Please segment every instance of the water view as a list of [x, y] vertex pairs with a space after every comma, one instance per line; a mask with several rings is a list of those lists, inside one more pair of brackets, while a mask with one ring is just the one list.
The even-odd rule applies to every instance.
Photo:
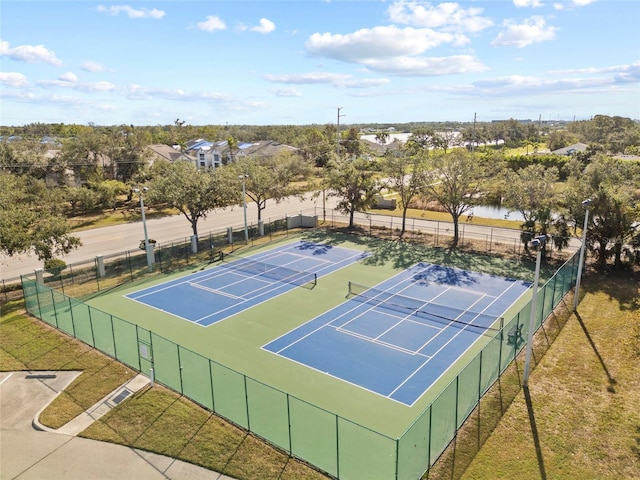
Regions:
[[503, 207], [493, 206], [475, 206], [469, 213], [473, 213], [473, 216], [486, 218], [497, 219], [503, 219], [519, 221], [524, 221], [524, 219], [520, 212], [516, 211], [509, 211], [509, 209]]

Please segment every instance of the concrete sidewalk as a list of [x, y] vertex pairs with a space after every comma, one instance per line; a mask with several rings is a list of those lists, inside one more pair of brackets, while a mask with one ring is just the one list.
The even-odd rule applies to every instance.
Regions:
[[131, 478], [138, 480], [183, 480], [192, 479], [215, 480], [233, 480], [216, 472], [168, 457], [118, 445], [81, 438], [76, 436], [94, 421], [126, 398], [142, 388], [149, 382], [146, 377], [138, 376], [112, 392], [86, 412], [57, 430], [48, 429], [38, 422], [39, 413], [81, 372], [0, 372], [0, 479], [33, 480], [48, 479], [119, 480]]

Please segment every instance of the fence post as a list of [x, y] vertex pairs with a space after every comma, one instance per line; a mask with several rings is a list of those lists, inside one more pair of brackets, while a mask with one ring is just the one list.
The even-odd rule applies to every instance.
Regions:
[[490, 229], [489, 246], [489, 253], [491, 253], [492, 246], [493, 228], [492, 226]]
[[102, 278], [105, 276], [106, 272], [105, 270], [104, 259], [103, 255], [98, 255], [97, 257], [96, 255], [97, 269], [97, 277]]
[[44, 284], [44, 279], [43, 275], [44, 271], [43, 268], [37, 268], [35, 269], [34, 270], [36, 279], [36, 283], [37, 282], [41, 284]]

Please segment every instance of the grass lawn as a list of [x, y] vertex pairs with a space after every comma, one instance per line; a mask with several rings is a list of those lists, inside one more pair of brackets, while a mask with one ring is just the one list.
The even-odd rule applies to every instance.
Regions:
[[[640, 469], [640, 277], [627, 272], [623, 274], [592, 275], [583, 282], [586, 293], [579, 306], [577, 315], [572, 314], [560, 333], [532, 372], [529, 381], [529, 399], [523, 390], [517, 391], [499, 423], [479, 450], [471, 448], [472, 454], [465, 457], [469, 438], [460, 440], [443, 458], [429, 479], [545, 479], [640, 479]], [[517, 367], [521, 375], [524, 365], [521, 361]]]
[[[477, 420], [472, 414], [471, 420], [426, 478], [432, 479], [574, 479], [578, 478], [601, 479], [640, 478], [640, 371], [640, 275], [622, 274], [589, 275], [583, 283], [584, 296], [576, 315], [570, 315], [561, 331], [553, 334], [545, 328], [537, 338], [550, 344], [532, 372], [528, 399], [518, 385], [523, 367], [521, 359], [497, 385], [499, 393], [480, 405]], [[132, 446], [165, 454], [210, 468], [240, 479], [321, 479], [326, 477], [163, 387], [145, 388], [87, 429], [83, 436]], [[135, 374], [127, 368], [25, 314], [20, 302], [3, 304], [0, 325], [0, 370], [81, 370], [85, 371], [45, 413], [41, 420], [52, 428], [61, 425]], [[505, 412], [500, 421], [487, 427], [482, 418], [491, 410]]]
[[[88, 428], [81, 436], [131, 446], [181, 459], [244, 480], [282, 479], [287, 480], [315, 480], [328, 478], [319, 472], [279, 451], [169, 390], [159, 386], [142, 390]], [[3, 304], [0, 320], [0, 371], [41, 370], [79, 370], [83, 372], [39, 417], [42, 424], [57, 429], [137, 374], [131, 369], [31, 317], [24, 312], [22, 302], [15, 301]]]

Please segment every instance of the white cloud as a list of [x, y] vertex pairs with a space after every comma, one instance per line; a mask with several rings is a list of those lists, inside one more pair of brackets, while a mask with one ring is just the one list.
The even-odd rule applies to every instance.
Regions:
[[302, 93], [297, 89], [293, 87], [289, 87], [291, 88], [287, 88], [275, 90], [270, 90], [270, 92], [279, 97], [301, 97]]
[[405, 28], [399, 28], [395, 26], [379, 26], [369, 29], [362, 29], [347, 35], [326, 33], [316, 33], [310, 36], [305, 45], [307, 50], [312, 54], [349, 62], [359, 63], [373, 59], [390, 58], [408, 55], [416, 55], [445, 43], [457, 42], [460, 38], [448, 33], [443, 33], [425, 28], [417, 29], [409, 27]]
[[273, 22], [265, 18], [261, 18], [259, 22], [259, 26], [257, 26], [250, 28], [251, 31], [263, 34], [267, 34], [270, 33], [275, 30], [276, 26]]
[[66, 72], [68, 73], [63, 74], [58, 77], [59, 80], [65, 82], [69, 82], [74, 83], [72, 82], [77, 82], [78, 78], [75, 74], [71, 72]]
[[306, 49], [313, 54], [347, 62], [361, 64], [371, 71], [400, 76], [429, 76], [483, 71], [487, 68], [471, 55], [457, 55], [446, 57], [429, 57], [421, 56], [425, 51], [443, 44], [449, 43], [456, 46], [466, 43], [467, 39], [463, 34], [439, 32], [429, 28], [420, 28], [388, 26], [379, 26], [371, 29], [362, 29], [350, 34], [343, 35], [326, 33], [322, 34], [318, 33], [312, 35], [306, 42]]
[[29, 63], [48, 63], [59, 67], [63, 62], [57, 58], [55, 53], [42, 45], [23, 45], [13, 48], [9, 47], [9, 42], [5, 41], [0, 41], [0, 57], [5, 56], [17, 61], [23, 61]]
[[[58, 80], [45, 80], [37, 82], [37, 85], [45, 89], [66, 88], [78, 91], [93, 93], [96, 92], [111, 92], [117, 89], [116, 85], [112, 83], [103, 81], [99, 82], [78, 82], [69, 78], [62, 78], [66, 76], [62, 75]], [[76, 75], [70, 74], [74, 77]]]
[[28, 85], [27, 77], [21, 73], [13, 72], [0, 72], [0, 83], [7, 86], [17, 88], [24, 87]]
[[434, 28], [462, 32], [478, 32], [493, 25], [492, 21], [488, 18], [481, 16], [483, 9], [479, 8], [462, 8], [458, 3], [448, 2], [432, 6], [429, 2], [400, 0], [393, 3], [387, 10], [387, 14], [392, 22], [420, 27]]
[[580, 8], [596, 2], [598, 0], [569, 0], [563, 3], [559, 2], [553, 4], [554, 9], [557, 10], [571, 9], [572, 7], [576, 7]]
[[310, 84], [329, 84], [337, 87], [352, 88], [369, 88], [387, 84], [391, 81], [385, 78], [371, 79], [354, 79], [351, 75], [343, 74], [338, 74], [319, 72], [310, 72], [310, 73], [287, 75], [279, 75], [269, 74], [262, 77], [268, 81], [274, 83], [295, 84], [299, 85]]
[[103, 13], [107, 13], [113, 16], [123, 13], [127, 15], [129, 18], [136, 19], [142, 18], [161, 19], [165, 15], [164, 11], [156, 9], [150, 9], [144, 8], [136, 9], [127, 5], [114, 5], [107, 7], [103, 5], [99, 5], [96, 11]]
[[400, 57], [392, 59], [371, 60], [364, 63], [370, 70], [382, 73], [401, 76], [435, 76], [477, 72], [487, 70], [487, 67], [474, 57], [467, 55], [458, 55], [446, 57]]
[[225, 22], [216, 16], [207, 16], [205, 21], [197, 23], [197, 27], [201, 30], [210, 32], [218, 30], [224, 30], [227, 28]]
[[514, 46], [522, 48], [531, 44], [551, 40], [555, 38], [556, 27], [546, 25], [545, 19], [540, 16], [534, 16], [520, 24], [516, 24], [509, 21], [505, 21], [506, 31], [499, 33], [498, 37], [490, 44], [494, 46]]
[[105, 71], [105, 70], [104, 66], [99, 63], [93, 61], [87, 60], [89, 61], [85, 61], [81, 64], [81, 68], [84, 70], [92, 73]]
[[531, 95], [544, 95], [558, 94], [567, 95], [589, 93], [609, 93], [622, 90], [632, 84], [640, 84], [640, 62], [627, 65], [617, 65], [599, 68], [574, 69], [561, 71], [549, 71], [530, 76], [514, 75], [486, 79], [467, 85], [462, 85], [442, 87], [433, 87], [431, 90], [466, 96], [479, 97], [506, 97], [521, 98]]
[[311, 72], [309, 73], [290, 75], [280, 75], [268, 74], [263, 77], [267, 81], [275, 83], [298, 84], [334, 84], [343, 83], [351, 78], [351, 75], [316, 72]]
[[513, 0], [513, 4], [517, 7], [520, 8], [524, 8], [528, 7], [535, 8], [542, 7], [543, 3], [539, 0]]

